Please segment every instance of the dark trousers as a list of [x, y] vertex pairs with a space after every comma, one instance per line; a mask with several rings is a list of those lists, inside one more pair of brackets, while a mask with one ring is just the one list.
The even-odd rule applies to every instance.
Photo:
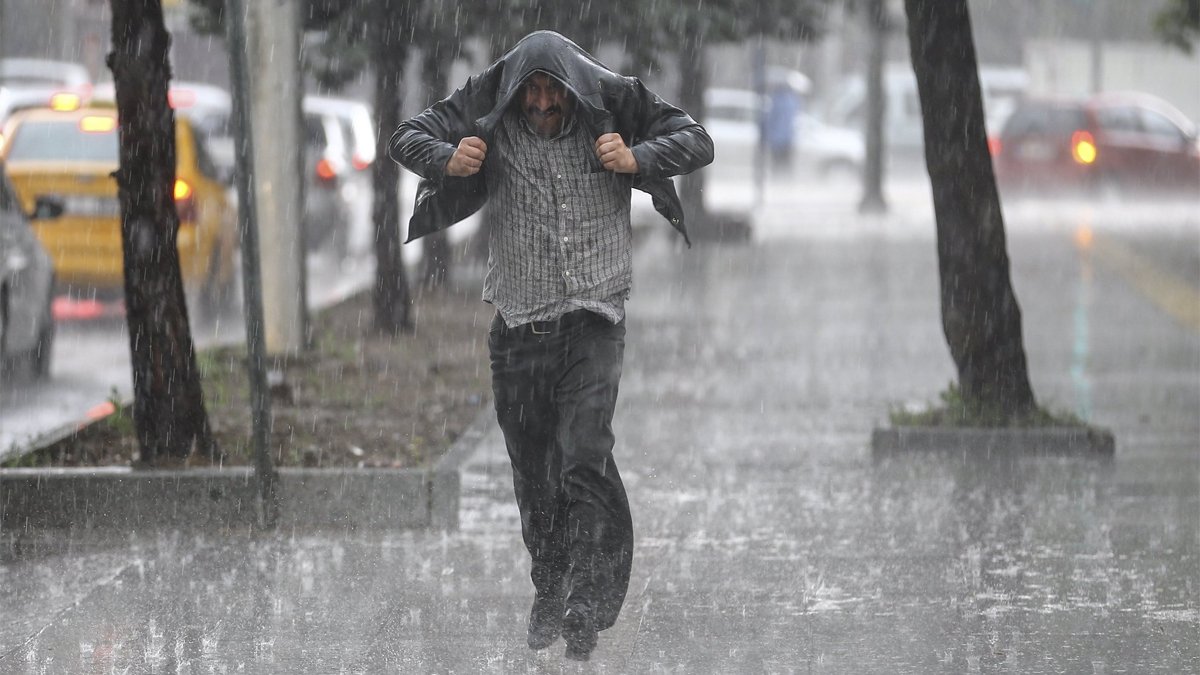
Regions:
[[598, 631], [614, 624], [627, 591], [632, 559], [632, 523], [626, 494], [612, 454], [615, 440], [611, 425], [622, 370], [625, 323], [614, 324], [593, 312], [578, 310], [551, 322], [537, 322], [509, 329], [497, 315], [488, 336], [496, 411], [511, 461], [516, 499], [521, 514], [523, 539], [532, 559], [532, 580], [539, 597], [564, 600], [565, 607], [592, 617]]

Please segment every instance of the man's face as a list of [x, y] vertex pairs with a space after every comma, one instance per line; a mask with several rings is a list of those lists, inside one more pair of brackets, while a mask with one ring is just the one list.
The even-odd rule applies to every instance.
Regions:
[[571, 98], [564, 85], [556, 79], [544, 73], [534, 73], [523, 83], [523, 92], [522, 109], [529, 124], [541, 136], [554, 136], [560, 132], [567, 117], [571, 111]]

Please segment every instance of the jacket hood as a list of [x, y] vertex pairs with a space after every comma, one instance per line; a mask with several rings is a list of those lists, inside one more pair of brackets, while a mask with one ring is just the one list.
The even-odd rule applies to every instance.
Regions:
[[501, 70], [497, 89], [496, 106], [487, 117], [498, 118], [517, 94], [520, 86], [528, 76], [537, 71], [548, 73], [564, 83], [578, 103], [582, 103], [593, 114], [604, 110], [601, 95], [603, 81], [623, 78], [568, 38], [554, 31], [540, 30], [527, 35], [493, 64]]

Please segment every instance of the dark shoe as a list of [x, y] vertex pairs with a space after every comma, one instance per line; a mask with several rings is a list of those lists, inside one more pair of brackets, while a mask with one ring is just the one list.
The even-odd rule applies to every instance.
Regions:
[[570, 660], [581, 661], [588, 661], [591, 653], [596, 646], [598, 638], [593, 619], [589, 616], [577, 610], [567, 609], [562, 620], [562, 633], [566, 646], [565, 657]]
[[537, 596], [534, 601], [530, 614], [527, 641], [530, 648], [536, 650], [546, 649], [554, 643], [562, 632], [563, 614], [563, 602], [561, 598], [548, 598]]

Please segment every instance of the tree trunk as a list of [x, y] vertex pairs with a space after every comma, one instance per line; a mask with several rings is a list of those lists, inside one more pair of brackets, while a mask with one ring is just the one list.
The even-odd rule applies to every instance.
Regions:
[[868, 0], [865, 11], [871, 43], [869, 49], [866, 83], [867, 89], [865, 127], [866, 152], [863, 173], [863, 194], [858, 210], [863, 213], [883, 213], [887, 211], [887, 205], [883, 193], [883, 186], [886, 145], [884, 130], [886, 107], [883, 68], [889, 24], [884, 0]]
[[[442, 287], [450, 280], [451, 270], [451, 249], [447, 231], [443, 230], [422, 237], [423, 255], [421, 286], [426, 289], [434, 289]], [[422, 68], [422, 80], [428, 92], [428, 104], [432, 104], [441, 98], [446, 85], [446, 59], [436, 45], [427, 45], [423, 55]]]
[[931, 180], [936, 215], [943, 329], [957, 369], [962, 396], [969, 405], [1012, 419], [1031, 412], [1036, 405], [1029, 379], [1022, 334], [1021, 313], [1011, 284], [1003, 218], [987, 145], [976, 56], [966, 0], [905, 0], [911, 54], [923, 114], [926, 162]]
[[171, 71], [168, 58], [170, 38], [163, 22], [161, 0], [112, 0], [112, 51], [106, 60], [114, 78], [119, 120], [119, 168], [114, 174], [119, 191], [126, 313], [131, 352], [136, 433], [143, 461], [152, 462], [161, 458], [186, 458], [198, 449], [213, 458], [217, 450], [209, 425], [190, 330], [177, 247], [178, 216], [173, 198], [176, 170], [175, 117], [166, 100]]
[[[680, 76], [681, 82], [679, 96], [681, 108], [703, 124], [706, 115], [704, 93], [708, 84], [708, 71], [703, 32], [695, 19], [686, 22], [679, 53]], [[680, 197], [685, 210], [686, 223], [697, 239], [710, 238], [715, 235], [714, 228], [703, 201], [706, 170], [700, 169], [680, 177]]]
[[376, 154], [380, 159], [372, 164], [374, 240], [376, 263], [374, 290], [375, 329], [384, 333], [394, 335], [411, 327], [409, 314], [410, 296], [401, 254], [400, 212], [398, 195], [399, 179], [399, 166], [388, 158], [388, 144], [391, 134], [400, 123], [401, 85], [408, 49], [402, 29], [401, 6], [391, 0], [374, 0], [375, 23], [373, 27], [372, 64], [375, 75], [374, 107], [377, 112], [379, 128]]

